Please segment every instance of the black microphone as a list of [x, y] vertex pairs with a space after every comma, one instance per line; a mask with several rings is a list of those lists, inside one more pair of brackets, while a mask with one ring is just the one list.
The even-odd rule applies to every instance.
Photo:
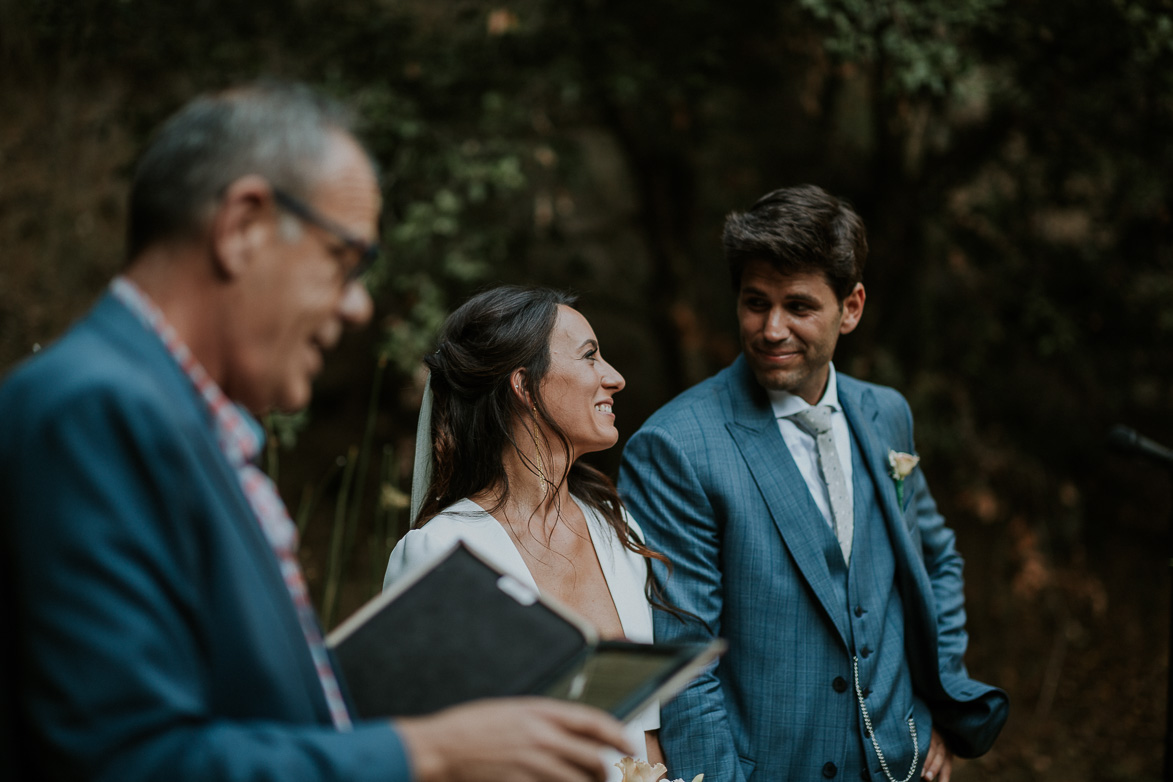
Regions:
[[1117, 425], [1110, 430], [1108, 436], [1108, 444], [1115, 449], [1122, 452], [1135, 454], [1144, 456], [1167, 465], [1173, 465], [1173, 450], [1154, 441], [1142, 436], [1133, 429], [1122, 425]]

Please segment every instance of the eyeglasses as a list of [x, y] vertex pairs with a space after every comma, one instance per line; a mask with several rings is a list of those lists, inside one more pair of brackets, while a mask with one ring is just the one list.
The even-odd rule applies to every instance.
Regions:
[[276, 204], [299, 219], [325, 231], [339, 240], [346, 249], [352, 251], [358, 258], [358, 262], [347, 271], [345, 279], [347, 283], [359, 280], [367, 274], [380, 254], [380, 249], [377, 243], [360, 239], [344, 228], [315, 210], [303, 202], [280, 189], [274, 187], [273, 196]]

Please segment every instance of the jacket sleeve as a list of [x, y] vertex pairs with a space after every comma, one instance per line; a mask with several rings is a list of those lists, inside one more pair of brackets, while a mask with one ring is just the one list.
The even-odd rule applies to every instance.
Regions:
[[[939, 512], [922, 469], [917, 466], [905, 480], [904, 494], [908, 498], [908, 511], [914, 515], [921, 557], [931, 585], [937, 623], [938, 662], [941, 673], [965, 675], [964, 657], [968, 642], [964, 594], [963, 570], [964, 562], [955, 545], [955, 534]], [[911, 411], [901, 398], [909, 452], [915, 453], [912, 433], [913, 425]]]
[[[974, 757], [987, 751], [1000, 731], [1008, 715], [1008, 698], [1002, 690], [970, 679], [964, 661], [968, 640], [964, 592], [963, 569], [964, 562], [955, 545], [955, 534], [939, 512], [921, 468], [917, 467], [906, 479], [905, 490], [908, 501], [906, 513], [915, 519], [913, 539], [918, 546], [930, 587], [935, 627], [937, 678], [941, 688], [940, 696], [928, 699], [935, 727], [939, 728], [951, 749], [961, 757]], [[900, 422], [909, 452], [913, 453], [913, 423], [910, 409], [901, 397]]]
[[[262, 782], [402, 782], [411, 776], [405, 751], [390, 723], [366, 723], [344, 733], [318, 721], [304, 707], [309, 689], [302, 679], [283, 676], [293, 669], [265, 665], [296, 646], [295, 636], [265, 633], [267, 628], [232, 624], [216, 608], [268, 599], [230, 582], [228, 563], [211, 558], [199, 524], [216, 524], [225, 509], [208, 493], [206, 453], [193, 446], [198, 431], [177, 431], [173, 409], [184, 401], [99, 387], [62, 397], [41, 383], [0, 396], [6, 421], [0, 424], [0, 494], [5, 498], [0, 532], [5, 570], [3, 603], [12, 609], [16, 629], [9, 705], [21, 732], [19, 751], [41, 768], [36, 779], [123, 782], [220, 780]], [[250, 704], [247, 692], [266, 694], [264, 705]], [[272, 671], [272, 681], [258, 682], [256, 673]], [[58, 396], [58, 404], [42, 401], [42, 395]]]
[[[709, 640], [720, 635], [722, 610], [721, 524], [687, 455], [665, 430], [645, 426], [632, 437], [624, 449], [619, 476], [619, 490], [632, 515], [642, 523], [649, 547], [666, 555], [672, 564], [670, 571], [657, 561], [654, 566], [655, 575], [671, 604], [693, 616], [680, 619], [658, 608], [654, 613], [654, 628], [656, 641]], [[692, 779], [697, 773], [717, 782], [740, 782], [744, 781], [722, 691], [713, 667], [702, 674], [662, 709], [660, 738], [670, 778]]]

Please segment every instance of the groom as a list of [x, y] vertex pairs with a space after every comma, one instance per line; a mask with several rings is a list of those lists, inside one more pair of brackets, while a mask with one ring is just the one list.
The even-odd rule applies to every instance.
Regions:
[[723, 243], [734, 286], [743, 353], [731, 366], [674, 399], [650, 418], [625, 446], [620, 474], [620, 492], [654, 548], [668, 555], [673, 570], [656, 569], [670, 601], [691, 615], [681, 619], [657, 611], [655, 633], [663, 641], [722, 636], [730, 642], [726, 657], [663, 709], [661, 737], [671, 776], [687, 779], [702, 771], [713, 782], [804, 779], [949, 780], [953, 756], [972, 757], [987, 752], [1008, 715], [1006, 693], [969, 678], [962, 659], [967, 645], [960, 555], [917, 466], [909, 405], [897, 391], [837, 374], [832, 359], [838, 337], [855, 329], [864, 311], [865, 293], [861, 279], [868, 248], [863, 223], [847, 204], [815, 186], [778, 189], [726, 221]]

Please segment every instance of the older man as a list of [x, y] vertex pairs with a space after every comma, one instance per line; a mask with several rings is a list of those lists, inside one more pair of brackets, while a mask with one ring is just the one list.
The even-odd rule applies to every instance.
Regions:
[[501, 700], [395, 723], [353, 721], [310, 605], [295, 554], [295, 529], [270, 481], [254, 465], [263, 437], [253, 415], [307, 405], [314, 377], [345, 327], [367, 323], [373, 305], [359, 278], [373, 256], [381, 198], [372, 164], [338, 108], [302, 88], [255, 85], [199, 98], [163, 126], [139, 162], [130, 197], [129, 264], [90, 313], [63, 338], [15, 370], [0, 388], [0, 495], [3, 501], [1, 603], [9, 613], [3, 674], [3, 756], [27, 780], [347, 780], [601, 779], [600, 749], [623, 745], [621, 726], [597, 710], [542, 700]]

